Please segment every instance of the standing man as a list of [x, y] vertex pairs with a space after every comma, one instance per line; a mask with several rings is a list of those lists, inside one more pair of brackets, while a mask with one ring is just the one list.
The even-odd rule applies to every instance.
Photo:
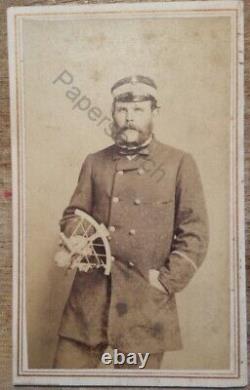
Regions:
[[[206, 254], [208, 241], [208, 224], [202, 186], [196, 164], [190, 154], [161, 143], [154, 137], [154, 119], [158, 111], [157, 102], [157, 87], [152, 79], [142, 76], [120, 79], [111, 89], [113, 97], [113, 145], [96, 153], [88, 155], [82, 166], [77, 186], [61, 222], [61, 229], [67, 237], [71, 234], [75, 224], [73, 216], [75, 209], [83, 210], [92, 216], [97, 222], [103, 223], [109, 228], [111, 252], [114, 258], [110, 277], [105, 276], [102, 271], [96, 269], [88, 273], [77, 271], [69, 298], [64, 311], [59, 332], [59, 341], [55, 361], [55, 368], [96, 368], [100, 363], [101, 357], [107, 347], [116, 348], [125, 354], [132, 353], [150, 353], [146, 368], [159, 368], [165, 351], [177, 350], [182, 348], [175, 297], [189, 282], [201, 264]], [[121, 367], [132, 368], [126, 364]]]

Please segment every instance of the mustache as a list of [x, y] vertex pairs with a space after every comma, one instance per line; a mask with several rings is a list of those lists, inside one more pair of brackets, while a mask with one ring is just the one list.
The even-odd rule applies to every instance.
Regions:
[[117, 123], [113, 122], [112, 127], [112, 137], [115, 141], [117, 143], [122, 144], [126, 143], [126, 138], [127, 140], [126, 134], [123, 134], [127, 131], [125, 130], [133, 130], [138, 132], [138, 134], [141, 133], [141, 129], [136, 126], [133, 124], [126, 124], [123, 126], [118, 126]]
[[124, 125], [126, 126], [122, 127], [122, 129], [127, 130], [128, 129], [132, 129], [137, 130], [137, 127], [133, 125]]
[[140, 131], [136, 126], [132, 125], [124, 125], [126, 126], [120, 127], [118, 133], [119, 131], [119, 134], [127, 130], [134, 130], [139, 132]]

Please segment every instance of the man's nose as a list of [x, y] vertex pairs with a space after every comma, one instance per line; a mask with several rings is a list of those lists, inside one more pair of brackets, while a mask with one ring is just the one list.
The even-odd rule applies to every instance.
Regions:
[[127, 113], [126, 118], [127, 122], [133, 122], [133, 120], [134, 120], [132, 111], [128, 110]]

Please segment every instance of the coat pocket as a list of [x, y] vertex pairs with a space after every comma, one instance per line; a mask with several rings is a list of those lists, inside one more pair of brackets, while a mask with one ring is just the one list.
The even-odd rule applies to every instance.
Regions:
[[173, 203], [173, 200], [171, 199], [144, 199], [142, 203], [149, 206], [162, 206], [167, 205]]
[[167, 290], [164, 291], [159, 289], [159, 288], [155, 286], [148, 281], [148, 283], [149, 287], [152, 292], [153, 293], [157, 295], [157, 294], [163, 296], [169, 297], [169, 294]]
[[147, 302], [147, 309], [145, 314], [150, 321], [157, 319], [160, 315], [161, 318], [162, 313], [167, 313], [168, 309], [169, 301], [171, 300], [171, 296], [170, 295], [167, 291], [163, 291], [159, 289], [153, 285], [147, 279], [147, 287], [146, 285], [148, 299]]
[[173, 199], [153, 199], [147, 198], [142, 201], [142, 209], [144, 213], [145, 217], [144, 220], [147, 220], [147, 224], [151, 225], [155, 225], [155, 229], [159, 231], [160, 229], [161, 231], [161, 226], [166, 226], [163, 224], [167, 223], [171, 223], [172, 219], [174, 215], [174, 210], [175, 208]]

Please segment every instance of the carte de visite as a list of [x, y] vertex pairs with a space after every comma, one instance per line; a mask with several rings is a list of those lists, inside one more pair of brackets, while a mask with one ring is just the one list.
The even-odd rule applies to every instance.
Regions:
[[13, 207], [13, 384], [18, 385], [111, 386], [243, 387], [247, 381], [244, 224], [243, 117], [243, 6], [241, 1], [217, 1], [192, 1], [12, 7], [8, 9], [8, 30], [11, 124]]

